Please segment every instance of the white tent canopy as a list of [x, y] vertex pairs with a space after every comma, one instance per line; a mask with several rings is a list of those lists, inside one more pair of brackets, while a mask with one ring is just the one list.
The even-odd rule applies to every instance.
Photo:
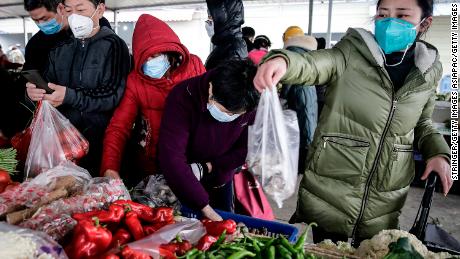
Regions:
[[[137, 0], [106, 0], [106, 5], [107, 9], [112, 11], [134, 9], [139, 9], [149, 7], [174, 6], [183, 5], [195, 5], [193, 4], [205, 5], [205, 0]], [[2, 0], [0, 3], [0, 19], [10, 18], [27, 17], [28, 13], [25, 11], [23, 6], [24, 2], [23, 0]], [[245, 2], [250, 2], [271, 3], [276, 2], [280, 3], [293, 2], [304, 2], [306, 1], [294, 0], [269, 0], [265, 1], [255, 0], [245, 0]], [[336, 0], [336, 2], [348, 2], [357, 1], [361, 2], [370, 0], [353, 0], [349, 1], [341, 0]]]

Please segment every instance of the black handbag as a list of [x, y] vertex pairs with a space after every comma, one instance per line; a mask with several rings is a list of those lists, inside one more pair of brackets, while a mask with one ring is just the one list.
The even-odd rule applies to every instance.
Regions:
[[428, 218], [431, 207], [433, 195], [434, 194], [437, 180], [437, 175], [432, 172], [426, 182], [424, 194], [414, 223], [410, 231], [410, 233], [416, 236], [420, 240], [421, 240], [428, 249], [433, 252], [447, 252], [453, 255], [460, 255], [460, 242], [458, 241], [448, 233], [440, 227], [434, 224], [428, 222]]

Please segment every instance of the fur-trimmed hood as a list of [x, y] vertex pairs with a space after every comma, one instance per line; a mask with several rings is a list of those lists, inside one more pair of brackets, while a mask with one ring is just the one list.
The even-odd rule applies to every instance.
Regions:
[[315, 38], [311, 36], [304, 35], [304, 36], [291, 37], [284, 43], [284, 47], [282, 48], [286, 49], [288, 47], [299, 47], [303, 48], [307, 50], [316, 50], [318, 45], [318, 44]]

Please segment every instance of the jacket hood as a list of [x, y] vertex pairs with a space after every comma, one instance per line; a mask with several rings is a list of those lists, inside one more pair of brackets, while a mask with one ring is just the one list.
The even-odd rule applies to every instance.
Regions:
[[179, 54], [181, 58], [180, 65], [173, 72], [171, 77], [185, 69], [190, 61], [190, 55], [186, 47], [182, 45], [179, 38], [173, 30], [164, 22], [148, 14], [142, 14], [135, 26], [133, 37], [134, 72], [138, 74], [142, 78], [148, 80], [149, 82], [165, 80], [166, 79], [152, 79], [144, 75], [142, 70], [142, 66], [147, 60], [147, 59], [155, 54], [163, 52], [173, 52]]
[[301, 36], [293, 37], [289, 38], [284, 44], [284, 49], [286, 49], [288, 47], [300, 47], [307, 50], [316, 50], [318, 45], [316, 40], [314, 37], [308, 36], [304, 35], [306, 36]]
[[[384, 67], [384, 56], [383, 52], [376, 41], [374, 35], [370, 32], [366, 30], [359, 28], [350, 28], [347, 32], [343, 39], [351, 42], [361, 54], [371, 61], [377, 66]], [[438, 59], [438, 52], [436, 48], [430, 44], [426, 42], [422, 41], [417, 41], [416, 43], [414, 56], [415, 66], [424, 74], [432, 67]], [[366, 44], [361, 44], [364, 42]]]

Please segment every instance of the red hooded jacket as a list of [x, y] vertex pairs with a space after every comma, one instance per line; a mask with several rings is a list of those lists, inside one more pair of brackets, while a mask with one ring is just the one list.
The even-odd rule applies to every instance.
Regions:
[[[110, 169], [119, 172], [124, 149], [129, 138], [136, 118], [141, 114], [145, 130], [145, 136], [141, 143], [145, 151], [145, 158], [140, 160], [145, 162], [143, 166], [145, 172], [154, 173], [156, 168], [155, 160], [157, 153], [157, 145], [161, 118], [163, 113], [166, 97], [175, 85], [184, 80], [200, 75], [206, 71], [201, 61], [197, 56], [190, 54], [185, 46], [181, 44], [180, 40], [173, 30], [164, 22], [150, 15], [143, 14], [139, 19], [134, 30], [133, 40], [134, 70], [129, 74], [125, 93], [110, 122], [105, 134], [101, 174]], [[146, 63], [147, 59], [155, 54], [166, 52], [179, 53], [182, 59], [179, 66], [173, 70], [169, 76], [158, 79], [153, 79], [145, 75], [142, 70], [142, 65]]]

